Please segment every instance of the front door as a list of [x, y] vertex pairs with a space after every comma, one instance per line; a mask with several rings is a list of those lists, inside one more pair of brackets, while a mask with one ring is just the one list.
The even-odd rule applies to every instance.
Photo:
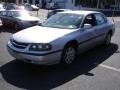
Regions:
[[[95, 46], [95, 41], [96, 37], [95, 37], [96, 23], [95, 19], [93, 14], [89, 14], [91, 15], [86, 16], [81, 27], [82, 29], [80, 31], [79, 44], [79, 49], [81, 50], [78, 50], [82, 52], [88, 50]], [[86, 29], [85, 24], [89, 24], [90, 26], [88, 29], [87, 27]]]

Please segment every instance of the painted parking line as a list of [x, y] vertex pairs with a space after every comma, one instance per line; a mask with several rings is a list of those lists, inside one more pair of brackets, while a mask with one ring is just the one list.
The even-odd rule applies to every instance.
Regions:
[[94, 64], [104, 68], [116, 71], [120, 72], [120, 69], [118, 69], [114, 67], [109, 66], [97, 63], [94, 63]]

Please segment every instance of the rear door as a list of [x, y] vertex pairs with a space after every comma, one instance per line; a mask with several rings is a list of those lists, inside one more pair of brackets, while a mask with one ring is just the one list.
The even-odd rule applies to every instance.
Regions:
[[95, 26], [97, 26], [95, 31], [94, 31], [96, 38], [96, 43], [100, 44], [101, 43], [104, 41], [107, 31], [107, 26], [108, 28], [107, 22], [107, 18], [105, 18], [105, 16], [99, 13], [96, 13], [95, 16], [96, 21], [97, 25]]

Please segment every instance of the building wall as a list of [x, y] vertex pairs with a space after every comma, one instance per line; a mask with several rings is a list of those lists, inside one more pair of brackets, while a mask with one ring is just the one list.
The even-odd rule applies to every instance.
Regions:
[[75, 0], [75, 5], [82, 5], [83, 7], [92, 8], [106, 9], [114, 9], [115, 7], [116, 11], [118, 8], [120, 11], [119, 7], [120, 9], [120, 0]]
[[50, 3], [48, 2], [53, 2], [58, 4], [59, 8], [64, 8], [75, 9], [79, 9], [81, 6], [87, 8], [92, 8], [107, 9], [114, 9], [115, 7], [116, 10], [120, 10], [120, 0], [5, 0], [10, 2], [11, 1], [16, 1], [16, 4], [29, 3], [34, 4], [38, 3], [36, 4], [40, 7], [46, 8], [45, 7], [43, 4], [45, 4], [42, 2]]

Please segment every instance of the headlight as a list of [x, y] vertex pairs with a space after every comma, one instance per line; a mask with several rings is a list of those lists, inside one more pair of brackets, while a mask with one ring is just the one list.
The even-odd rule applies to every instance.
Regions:
[[31, 45], [29, 49], [31, 51], [48, 51], [52, 49], [52, 46], [49, 44], [45, 44], [42, 43], [38, 44], [31, 44]]

